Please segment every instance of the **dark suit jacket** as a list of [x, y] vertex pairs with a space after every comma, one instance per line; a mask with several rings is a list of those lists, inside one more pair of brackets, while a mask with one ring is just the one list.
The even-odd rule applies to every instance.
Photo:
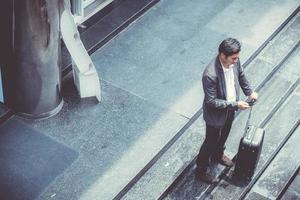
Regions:
[[206, 68], [203, 73], [202, 79], [203, 87], [205, 95], [203, 103], [203, 116], [206, 123], [208, 125], [216, 127], [222, 127], [225, 123], [228, 110], [238, 110], [237, 103], [239, 99], [239, 92], [241, 87], [245, 95], [248, 96], [252, 93], [249, 83], [246, 78], [242, 67], [239, 60], [234, 66], [234, 79], [236, 92], [237, 102], [230, 102], [226, 100], [226, 89], [224, 73], [219, 59], [217, 55]]

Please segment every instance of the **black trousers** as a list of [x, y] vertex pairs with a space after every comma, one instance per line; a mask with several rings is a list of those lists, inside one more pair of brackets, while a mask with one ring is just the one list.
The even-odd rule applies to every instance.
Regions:
[[235, 111], [228, 111], [228, 113], [226, 121], [224, 126], [220, 128], [217, 128], [206, 124], [206, 136], [204, 141], [200, 149], [196, 162], [197, 166], [197, 170], [204, 172], [208, 169], [209, 163], [210, 158], [216, 159], [216, 160], [220, 158], [223, 154], [225, 149], [225, 143], [228, 137], [234, 118]]

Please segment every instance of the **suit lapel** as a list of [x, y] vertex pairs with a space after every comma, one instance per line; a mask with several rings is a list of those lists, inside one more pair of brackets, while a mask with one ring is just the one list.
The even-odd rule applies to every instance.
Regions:
[[238, 78], [239, 74], [238, 71], [237, 67], [238, 69], [238, 64], [239, 62], [235, 64], [234, 67], [234, 81], [235, 85], [234, 83], [236, 94], [236, 98], [238, 101], [239, 97], [239, 83]]
[[226, 99], [227, 93], [226, 89], [225, 80], [224, 74], [221, 63], [220, 62], [218, 55], [216, 58], [215, 64], [216, 62], [216, 67], [217, 75], [221, 83], [221, 89], [222, 89], [221, 91], [224, 98]]

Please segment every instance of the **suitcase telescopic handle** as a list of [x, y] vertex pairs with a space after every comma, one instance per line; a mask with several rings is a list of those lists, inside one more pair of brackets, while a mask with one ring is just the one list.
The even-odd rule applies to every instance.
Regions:
[[250, 106], [249, 110], [249, 114], [247, 120], [245, 129], [243, 137], [245, 137], [248, 131], [246, 130], [249, 128], [252, 114], [252, 108], [254, 104], [255, 106], [256, 101], [255, 99], [251, 99], [251, 100], [246, 101]]

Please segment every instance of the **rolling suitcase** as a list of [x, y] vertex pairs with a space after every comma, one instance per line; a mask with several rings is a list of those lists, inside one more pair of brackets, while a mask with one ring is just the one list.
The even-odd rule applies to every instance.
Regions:
[[264, 129], [254, 126], [250, 125], [250, 121], [252, 109], [251, 105], [245, 131], [243, 137], [241, 138], [238, 151], [236, 161], [234, 172], [234, 176], [238, 177], [239, 178], [246, 179], [250, 180], [252, 177], [255, 171], [260, 155], [263, 143], [264, 136], [265, 132]]

